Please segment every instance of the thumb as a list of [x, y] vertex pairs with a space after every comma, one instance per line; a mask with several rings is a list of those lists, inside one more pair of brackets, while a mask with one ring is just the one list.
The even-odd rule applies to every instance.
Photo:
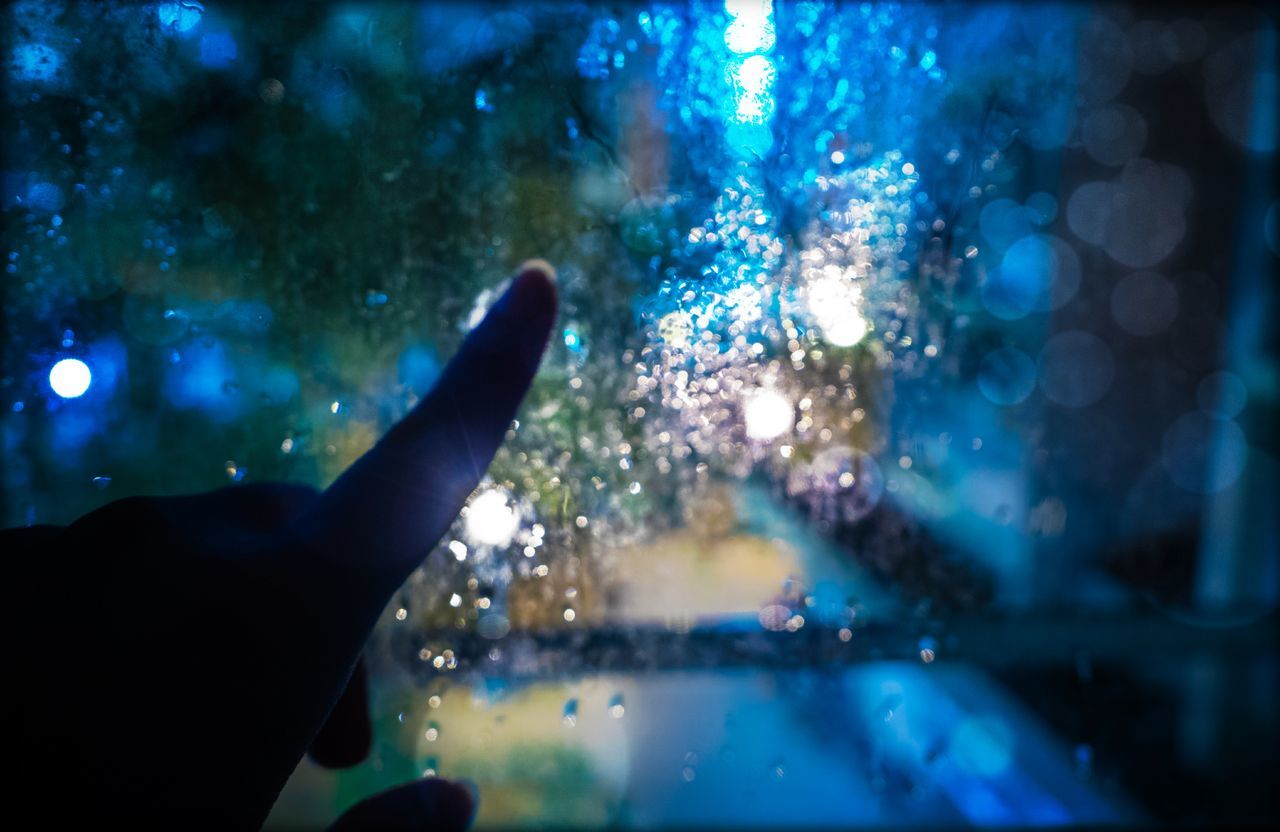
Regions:
[[411, 782], [373, 796], [357, 804], [346, 812], [329, 828], [329, 832], [368, 832], [373, 829], [382, 832], [462, 832], [469, 826], [477, 804], [471, 790], [462, 784], [435, 777], [429, 777]]

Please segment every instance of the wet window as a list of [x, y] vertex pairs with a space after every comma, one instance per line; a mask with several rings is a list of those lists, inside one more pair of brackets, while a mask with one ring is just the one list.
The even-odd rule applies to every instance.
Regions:
[[890, 4], [752, 0], [679, 4], [28, 2], [4, 9], [2, 483], [5, 526], [68, 521], [115, 498], [281, 479], [324, 487], [416, 402], [522, 261], [542, 257], [557, 269], [561, 315], [536, 382], [482, 486], [386, 611], [369, 649], [376, 742], [369, 762], [340, 774], [302, 765], [275, 809], [276, 826], [324, 822], [372, 789], [435, 773], [479, 784], [479, 826], [908, 826], [1261, 820], [1276, 813], [1276, 498], [1277, 18], [1258, 7]]

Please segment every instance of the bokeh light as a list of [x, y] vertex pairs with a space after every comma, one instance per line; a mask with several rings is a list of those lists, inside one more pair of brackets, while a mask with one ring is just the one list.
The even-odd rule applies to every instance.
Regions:
[[505, 547], [513, 541], [520, 524], [519, 516], [511, 503], [509, 494], [505, 490], [495, 487], [481, 491], [467, 504], [465, 518], [465, 526], [468, 537], [475, 544], [496, 547]]
[[88, 365], [79, 359], [67, 358], [56, 362], [49, 371], [48, 378], [49, 384], [54, 393], [64, 399], [78, 398], [87, 392], [92, 382], [92, 373]]
[[1109, 346], [1094, 334], [1079, 329], [1056, 334], [1046, 342], [1039, 358], [1039, 383], [1046, 397], [1058, 404], [1073, 408], [1086, 407], [1100, 400], [1110, 389], [1115, 373], [1115, 361]]
[[794, 413], [793, 404], [779, 392], [765, 389], [751, 394], [747, 399], [744, 406], [744, 420], [747, 436], [755, 440], [769, 441], [777, 438], [791, 429], [794, 421]]

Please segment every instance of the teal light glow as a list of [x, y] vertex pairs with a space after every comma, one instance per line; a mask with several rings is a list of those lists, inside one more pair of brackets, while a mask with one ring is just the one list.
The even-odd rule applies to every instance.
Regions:
[[728, 0], [725, 5], [725, 9], [731, 20], [724, 33], [725, 44], [733, 53], [746, 54], [769, 51], [776, 43], [776, 33], [772, 15], [772, 3], [768, 0], [754, 0], [754, 2], [736, 2]]

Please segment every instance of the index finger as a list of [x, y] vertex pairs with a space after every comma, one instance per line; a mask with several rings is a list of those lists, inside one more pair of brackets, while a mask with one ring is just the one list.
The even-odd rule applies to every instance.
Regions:
[[320, 548], [326, 558], [353, 565], [388, 568], [402, 580], [422, 559], [455, 518], [465, 500], [479, 482], [500, 445], [539, 365], [555, 315], [556, 293], [552, 268], [539, 260], [524, 265], [510, 287], [466, 339], [427, 396], [371, 449], [346, 470], [295, 525], [297, 535]]

